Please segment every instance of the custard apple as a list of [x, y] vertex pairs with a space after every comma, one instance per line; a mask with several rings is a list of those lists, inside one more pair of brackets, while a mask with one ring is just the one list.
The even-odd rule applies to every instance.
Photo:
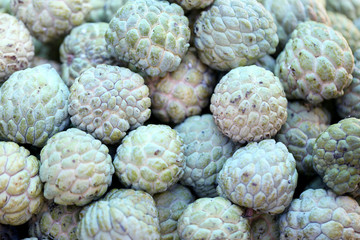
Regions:
[[284, 143], [288, 149], [290, 153], [292, 153], [296, 161], [296, 166], [298, 173], [308, 175], [314, 175], [315, 173], [313, 166], [312, 156], [313, 148], [316, 139], [330, 124], [330, 114], [324, 107], [314, 107], [308, 104], [305, 104], [301, 102], [289, 102], [287, 110], [288, 112], [288, 117], [286, 122], [275, 137], [276, 141]]
[[132, 131], [123, 139], [122, 143], [118, 148], [114, 160], [115, 172], [124, 186], [146, 191], [151, 194], [162, 192], [166, 190], [180, 180], [184, 173], [186, 161], [183, 153], [184, 149], [183, 141], [175, 130], [166, 125], [160, 125], [148, 124], [150, 125], [140, 127]]
[[354, 22], [355, 25], [359, 28], [360, 28], [360, 1], [358, 0], [340, 0], [342, 1], [336, 0], [326, 0], [326, 6], [327, 10], [328, 10], [341, 13], [345, 15]]
[[109, 185], [111, 185], [114, 169], [111, 157], [108, 153], [109, 151], [106, 145], [103, 144], [90, 135], [78, 129], [72, 128], [56, 134], [48, 140], [46, 144], [42, 149], [40, 155], [41, 162], [40, 173], [41, 181], [44, 182], [44, 196], [48, 199], [54, 199], [55, 203], [63, 205], [73, 205], [82, 206], [101, 197], [106, 192]]
[[30, 154], [28, 150], [21, 146], [13, 142], [5, 142], [1, 141], [0, 144], [0, 211], [0, 224], [17, 225], [21, 225], [28, 221], [32, 216], [40, 211], [44, 202], [44, 199], [42, 193], [42, 184], [38, 175], [40, 163], [36, 157]]
[[11, 0], [11, 4], [12, 10], [18, 19], [25, 23], [32, 35], [42, 42], [50, 42], [58, 39], [69, 33], [73, 27], [77, 26], [83, 23], [87, 14], [89, 13], [91, 9], [90, 0], [37, 0]]
[[137, 68], [143, 71], [148, 75], [153, 77], [163, 75], [168, 72], [171, 72], [176, 70], [189, 47], [190, 34], [190, 30], [188, 26], [188, 19], [184, 16], [184, 12], [182, 8], [176, 4], [171, 4], [167, 1], [149, 0], [136, 0], [129, 1], [119, 9], [109, 24], [109, 28], [105, 35], [106, 42], [108, 43], [108, 48], [111, 53], [116, 55], [118, 59], [132, 64]]
[[154, 199], [159, 213], [159, 217], [161, 240], [180, 240], [180, 237], [177, 231], [177, 226], [178, 220], [187, 206], [195, 200], [195, 198], [192, 194], [190, 190], [183, 186], [179, 184], [174, 184], [171, 188], [164, 192], [154, 195]]
[[46, 64], [35, 67], [15, 72], [0, 88], [0, 138], [16, 142], [22, 144], [30, 144], [37, 147], [43, 147], [47, 140], [56, 133], [65, 129], [69, 125], [68, 102], [69, 90], [56, 71], [50, 64]]
[[90, 0], [90, 4], [91, 8], [90, 12], [87, 14], [85, 18], [86, 22], [106, 22], [105, 13], [105, 1], [103, 0]]
[[128, 0], [101, 0], [105, 2], [104, 7], [105, 20], [106, 22], [110, 22], [113, 17], [114, 17], [116, 13], [119, 9], [120, 8], [128, 2]]
[[352, 198], [348, 196], [338, 196], [330, 190], [318, 189], [310, 189], [303, 192], [298, 199], [294, 199], [291, 204], [289, 209], [285, 213], [281, 215], [279, 226], [281, 235], [280, 236], [281, 240], [289, 239], [308, 240], [316, 240], [321, 239], [325, 240], [342, 239], [360, 239], [360, 208], [358, 203]]
[[0, 84], [9, 78], [11, 74], [17, 71], [25, 69], [29, 67], [34, 56], [34, 47], [31, 36], [28, 30], [22, 22], [18, 20], [13, 16], [9, 15], [10, 14], [0, 12], [0, 33], [1, 37], [0, 46]]
[[297, 187], [298, 174], [296, 170], [296, 163], [293, 155], [289, 153], [285, 145], [272, 139], [266, 139], [258, 143], [254, 142], [248, 144], [244, 147], [238, 149], [225, 163], [217, 178], [218, 185], [217, 189], [220, 196], [225, 196], [234, 203], [240, 206], [253, 209], [262, 213], [267, 213], [273, 215], [282, 213], [285, 209], [291, 203], [296, 185]]
[[217, 70], [226, 71], [241, 66], [254, 64], [257, 60], [268, 54], [274, 53], [278, 44], [279, 40], [276, 32], [277, 28], [271, 15], [263, 6], [255, 0], [215, 0], [213, 4], [207, 9], [202, 11], [194, 26], [195, 40], [195, 46], [202, 62]]
[[341, 33], [321, 23], [311, 21], [307, 21], [299, 24], [292, 34], [290, 39], [281, 53], [276, 60], [275, 73], [279, 78], [283, 85], [288, 99], [302, 99], [312, 104], [317, 104], [326, 99], [338, 98], [344, 94], [343, 90], [351, 84], [352, 76], [351, 74], [354, 67], [354, 58], [351, 50], [346, 40]]
[[235, 150], [235, 144], [227, 137], [220, 132], [215, 123], [211, 114], [206, 114], [201, 116], [194, 116], [187, 118], [184, 122], [177, 126], [175, 128], [184, 142], [184, 152], [186, 163], [185, 172], [183, 176], [180, 180], [181, 184], [191, 187], [198, 197], [213, 197], [217, 196], [216, 187], [216, 179], [226, 160], [231, 157]]
[[150, 94], [152, 104], [151, 107], [153, 115], [158, 118], [162, 122], [180, 123], [187, 117], [200, 114], [203, 108], [207, 107], [212, 93], [216, 83], [215, 75], [214, 72], [201, 62], [197, 57], [195, 52], [191, 48], [185, 56], [180, 65], [174, 72], [168, 73], [162, 78], [155, 77], [147, 79], [146, 81], [151, 91]]
[[150, 108], [151, 102], [149, 96], [149, 90], [142, 77], [126, 68], [101, 64], [84, 71], [70, 88], [69, 102], [69, 106], [68, 110], [72, 124], [80, 129], [89, 133], [106, 144], [112, 144], [119, 143], [130, 127], [135, 128], [142, 125], [145, 121], [149, 119], [151, 112]]
[[31, 67], [34, 67], [45, 64], [50, 64], [52, 68], [54, 68], [59, 75], [61, 74], [61, 66], [59, 62], [42, 57], [38, 56], [35, 56], [33, 59], [32, 64], [31, 62]]
[[270, 138], [275, 135], [286, 121], [287, 117], [287, 100], [281, 83], [277, 77], [271, 72], [260, 67], [254, 66], [239, 67], [232, 70], [224, 76], [216, 86], [211, 99], [210, 111], [212, 112], [215, 121], [221, 132], [236, 142], [244, 143], [254, 141], [259, 141], [265, 138]]
[[204, 240], [219, 239], [235, 239], [250, 240], [250, 228], [248, 219], [242, 217], [244, 212], [243, 209], [224, 198], [220, 197], [213, 198], [201, 198], [192, 203], [186, 208], [178, 221], [177, 229], [181, 240], [195, 240], [200, 239]]

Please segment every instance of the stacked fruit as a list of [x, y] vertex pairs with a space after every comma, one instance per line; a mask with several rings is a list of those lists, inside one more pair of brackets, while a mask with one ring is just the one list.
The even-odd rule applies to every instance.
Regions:
[[213, 239], [360, 239], [360, 94], [358, 90], [360, 75], [360, 0], [146, 0], [5, 0], [0, 3], [0, 239]]

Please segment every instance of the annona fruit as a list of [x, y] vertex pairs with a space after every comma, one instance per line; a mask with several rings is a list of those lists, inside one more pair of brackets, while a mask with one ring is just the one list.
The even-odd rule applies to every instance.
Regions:
[[230, 138], [234, 141], [242, 143], [260, 140], [273, 137], [285, 122], [287, 117], [287, 100], [282, 86], [280, 81], [273, 73], [258, 66], [249, 66], [245, 67], [239, 67], [232, 70], [224, 76], [216, 86], [211, 99], [210, 111], [212, 112], [214, 119], [221, 132]]
[[90, 12], [87, 14], [85, 18], [86, 22], [104, 22], [106, 21], [105, 16], [105, 0], [90, 0], [90, 4], [91, 8]]
[[25, 26], [22, 21], [17, 20], [14, 16], [8, 15], [10, 14], [0, 12], [0, 32], [1, 36], [0, 47], [0, 84], [9, 78], [11, 74], [17, 71], [25, 69], [29, 67], [34, 56], [34, 46], [30, 34], [28, 30]]
[[344, 94], [344, 89], [350, 85], [352, 78], [351, 74], [354, 67], [354, 58], [351, 50], [346, 40], [341, 33], [324, 24], [311, 21], [307, 21], [299, 24], [292, 34], [284, 49], [276, 59], [275, 73], [279, 78], [283, 85], [288, 99], [302, 99], [312, 104], [317, 104], [325, 100], [339, 97]]
[[296, 168], [296, 164], [293, 155], [289, 153], [285, 145], [272, 139], [266, 139], [258, 143], [254, 142], [248, 144], [244, 147], [240, 148], [234, 153], [232, 157], [227, 160], [219, 174], [217, 180], [218, 184], [217, 188], [220, 196], [225, 196], [234, 203], [240, 206], [251, 208], [262, 213], [277, 214], [282, 213], [285, 209], [291, 203], [294, 192], [297, 185], [298, 175]]
[[128, 2], [128, 0], [101, 0], [105, 2], [104, 8], [105, 16], [105, 20], [106, 22], [110, 22], [111, 20], [115, 15], [117, 11], [120, 8]]
[[199, 54], [200, 60], [212, 68], [217, 70], [226, 71], [241, 66], [250, 65], [254, 63], [263, 56], [274, 53], [278, 44], [278, 37], [276, 33], [276, 26], [270, 12], [265, 9], [263, 5], [254, 0], [215, 0], [213, 4], [207, 9], [201, 12], [200, 16], [196, 21], [194, 26], [195, 40], [195, 46]]
[[343, 14], [353, 21], [358, 28], [360, 27], [360, 1], [358, 0], [341, 0], [343, 1], [335, 0], [326, 0], [326, 8], [331, 11], [338, 12]]
[[105, 35], [105, 38], [108, 44], [109, 51], [117, 56], [119, 60], [131, 63], [137, 68], [143, 71], [150, 76], [158, 76], [176, 70], [189, 47], [190, 31], [188, 24], [188, 19], [184, 16], [184, 12], [182, 8], [176, 4], [171, 4], [167, 1], [149, 0], [136, 0], [129, 1], [119, 9], [109, 24], [109, 28]]
[[41, 161], [40, 174], [41, 181], [44, 182], [44, 196], [48, 199], [54, 199], [55, 203], [63, 205], [73, 205], [82, 206], [101, 197], [106, 191], [112, 180], [112, 176], [114, 172], [111, 156], [109, 155], [107, 146], [103, 144], [90, 135], [78, 129], [71, 128], [65, 131], [60, 132], [51, 137], [41, 151], [40, 156]]

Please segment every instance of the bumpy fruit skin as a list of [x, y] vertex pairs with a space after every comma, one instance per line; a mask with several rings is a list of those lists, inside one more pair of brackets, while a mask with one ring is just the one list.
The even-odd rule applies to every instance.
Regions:
[[292, 153], [296, 161], [296, 166], [298, 173], [309, 175], [315, 175], [312, 158], [313, 148], [316, 139], [330, 124], [330, 113], [325, 108], [319, 107], [314, 107], [308, 104], [305, 104], [301, 102], [289, 102], [287, 110], [288, 114], [287, 120], [278, 133], [275, 138], [276, 140], [285, 144], [291, 154]]
[[134, 191], [132, 190], [116, 190], [105, 200], [103, 200], [90, 204], [80, 221], [77, 230], [77, 237], [80, 239], [124, 239], [128, 240], [133, 239], [145, 240], [150, 239], [159, 240], [160, 238], [158, 212], [153, 199], [150, 195], [140, 191], [140, 193], [127, 193], [127, 191]]
[[42, 233], [42, 238], [50, 238], [61, 240], [76, 239], [76, 231], [79, 220], [79, 214], [81, 207], [71, 206], [58, 205], [54, 203], [51, 203], [48, 210], [42, 214], [39, 224], [40, 229]]
[[240, 1], [234, 0], [215, 0], [211, 7], [201, 13], [194, 26], [195, 38], [195, 46], [199, 54], [201, 61], [214, 69], [223, 71], [230, 70], [239, 66], [251, 65], [265, 55], [274, 53], [278, 44], [278, 37], [276, 33], [276, 26], [270, 13], [263, 6], [255, 0], [244, 0]]
[[42, 194], [42, 184], [38, 172], [40, 163], [36, 157], [31, 155], [28, 150], [12, 142], [4, 142], [0, 141], [0, 182], [0, 197], [1, 201], [0, 206], [0, 224], [17, 225], [21, 225], [28, 221], [32, 216], [40, 211], [44, 201]]
[[302, 99], [312, 104], [317, 104], [326, 99], [338, 98], [344, 94], [343, 90], [351, 84], [352, 74], [354, 66], [354, 58], [351, 50], [345, 38], [338, 32], [324, 24], [311, 21], [307, 21], [299, 24], [292, 34], [284, 49], [276, 60], [275, 73], [279, 78], [283, 85], [288, 99]]
[[91, 8], [90, 12], [86, 15], [86, 19], [85, 17], [86, 22], [104, 22], [106, 21], [105, 16], [105, 0], [90, 0], [90, 4]]
[[355, 25], [347, 16], [340, 13], [332, 12], [329, 11], [328, 14], [329, 17], [331, 22], [331, 26], [334, 30], [338, 31], [344, 36], [353, 52], [355, 52], [359, 47], [360, 49], [360, 41], [359, 43], [360, 35], [360, 31]]
[[121, 7], [126, 4], [129, 0], [105, 0], [104, 10], [105, 14], [105, 20], [106, 22], [110, 22], [111, 20], [115, 15], [117, 11]]
[[31, 66], [32, 67], [34, 67], [45, 64], [50, 64], [56, 71], [60, 76], [61, 73], [61, 66], [59, 62], [52, 60], [50, 60], [46, 58], [38, 56], [35, 56], [33, 59]]
[[254, 141], [259, 141], [265, 138], [272, 138], [286, 121], [287, 115], [287, 100], [282, 86], [280, 81], [273, 73], [258, 66], [249, 66], [247, 67], [239, 67], [232, 70], [224, 76], [216, 86], [211, 99], [210, 111], [212, 112], [214, 119], [221, 132], [236, 142], [244, 143]]
[[261, 215], [256, 215], [250, 218], [249, 219], [251, 239], [254, 240], [275, 240], [279, 239], [280, 234], [279, 229], [279, 223], [277, 217], [272, 215], [266, 214], [259, 214]]
[[259, 0], [264, 6], [272, 15], [276, 24], [277, 28], [277, 32], [279, 39], [279, 46], [282, 50], [286, 43], [289, 39], [291, 34], [299, 23], [311, 20], [329, 25], [330, 25], [330, 20], [328, 16], [324, 5], [318, 0]]
[[187, 117], [200, 114], [203, 108], [207, 107], [216, 82], [215, 76], [214, 72], [200, 61], [197, 57], [195, 52], [191, 48], [185, 56], [178, 68], [174, 72], [168, 73], [163, 77], [159, 78], [156, 77], [146, 80], [151, 90], [152, 110], [153, 115], [158, 118], [162, 122], [180, 123]]
[[160, 125], [148, 124], [150, 125], [140, 127], [132, 131], [123, 139], [122, 143], [118, 148], [114, 159], [115, 173], [126, 187], [130, 187], [136, 189], [143, 190], [151, 194], [157, 193], [165, 191], [179, 180], [183, 175], [186, 162], [183, 151], [184, 151], [183, 141], [177, 132], [166, 125]]
[[18, 19], [25, 23], [32, 35], [34, 36], [42, 42], [50, 42], [58, 39], [69, 33], [72, 28], [81, 24], [84, 22], [86, 16], [91, 9], [90, 0], [48, 0], [44, 1], [30, 0], [11, 0], [11, 4], [12, 10]]
[[37, 147], [42, 147], [50, 137], [56, 133], [65, 129], [69, 125], [68, 102], [69, 90], [64, 83], [54, 68], [49, 64], [45, 64], [33, 68], [29, 68], [24, 70], [15, 72], [0, 88], [0, 137], [12, 141], [22, 144], [31, 144]]
[[112, 181], [112, 177], [114, 170], [111, 157], [108, 153], [108, 148], [98, 140], [86, 133], [78, 129], [70, 128], [68, 130], [58, 133], [51, 137], [41, 151], [40, 156], [41, 161], [40, 174], [41, 181], [44, 182], [44, 196], [48, 199], [54, 199], [55, 203], [63, 205], [73, 205], [82, 206], [101, 197], [106, 191]]
[[164, 192], [154, 195], [154, 199], [159, 213], [160, 231], [162, 240], [180, 240], [180, 237], [177, 231], [177, 226], [178, 220], [187, 206], [195, 200], [195, 198], [192, 194], [190, 190], [180, 184], [176, 184]]
[[168, 2], [174, 2], [180, 5], [185, 10], [202, 9], [207, 7], [213, 3], [215, 1], [213, 0], [171, 0]]
[[341, 1], [335, 0], [326, 0], [326, 6], [327, 10], [328, 10], [341, 13], [345, 15], [354, 22], [359, 29], [360, 25], [360, 1], [358, 0], [345, 0]]
[[68, 110], [72, 124], [80, 129], [89, 133], [106, 144], [112, 144], [119, 143], [126, 134], [130, 127], [135, 128], [143, 124], [150, 117], [151, 111], [150, 109], [151, 101], [149, 97], [149, 90], [142, 77], [126, 68], [101, 64], [86, 70], [85, 70], [70, 88], [69, 103], [69, 108]]
[[28, 30], [22, 22], [18, 20], [13, 16], [6, 13], [0, 13], [0, 33], [1, 37], [0, 46], [0, 84], [9, 78], [11, 74], [17, 71], [25, 69], [29, 67], [34, 56], [34, 46], [32, 41], [31, 36]]
[[67, 86], [71, 87], [77, 77], [79, 77], [82, 72], [92, 67], [95, 67], [100, 64], [116, 65], [117, 61], [115, 60], [115, 56], [108, 52], [106, 49], [107, 44], [105, 40], [105, 33], [109, 26], [108, 23], [98, 22], [100, 23], [86, 23], [74, 28], [65, 38], [60, 47], [60, 59], [62, 63], [62, 77]]
[[360, 158], [359, 154], [360, 148], [360, 120], [356, 118], [346, 118], [330, 126], [316, 139], [313, 150], [313, 166], [315, 170], [322, 178], [325, 184], [337, 194], [342, 195], [346, 193], [351, 193], [355, 196], [360, 195]]
[[337, 239], [360, 239], [360, 228], [359, 224], [360, 220], [360, 208], [358, 203], [352, 198], [348, 196], [338, 196], [330, 190], [318, 189], [314, 190], [310, 189], [305, 191], [301, 194], [299, 199], [294, 199], [289, 208], [280, 218], [280, 239], [296, 239], [303, 240], [322, 239], [326, 240]]
[[176, 4], [171, 4], [167, 1], [147, 0], [136, 0], [134, 1], [129, 1], [119, 9], [109, 24], [109, 28], [105, 36], [109, 51], [117, 56], [119, 59], [132, 64], [150, 76], [156, 76], [163, 75], [167, 72], [175, 71], [180, 64], [181, 60], [189, 48], [190, 30], [188, 26], [188, 19], [184, 16], [184, 12], [182, 8]]
[[231, 157], [235, 150], [235, 144], [227, 137], [222, 134], [218, 129], [211, 114], [207, 114], [200, 116], [194, 116], [187, 118], [184, 122], [177, 126], [175, 128], [184, 142], [184, 152], [186, 163], [185, 172], [180, 181], [184, 186], [190, 186], [199, 197], [213, 197], [217, 196], [216, 187], [216, 179], [226, 160]]
[[237, 205], [253, 209], [261, 213], [276, 214], [282, 213], [291, 202], [297, 184], [298, 176], [296, 169], [296, 163], [293, 155], [289, 153], [285, 145], [272, 139], [267, 139], [258, 143], [254, 142], [250, 143], [244, 147], [238, 149], [225, 163], [222, 169], [218, 175], [218, 191], [220, 196], [225, 196]]
[[351, 83], [349, 87], [344, 90], [344, 95], [336, 100], [336, 105], [337, 113], [343, 118], [349, 117], [353, 117], [360, 118], [360, 49], [359, 49], [354, 53], [355, 61], [355, 65], [354, 69], [352, 73], [353, 78]]
[[240, 207], [233, 204], [227, 199], [220, 197], [216, 197], [214, 198], [202, 198], [198, 199], [186, 208], [178, 221], [178, 233], [181, 239], [186, 240], [205, 239], [203, 240], [218, 239], [237, 239], [250, 240], [250, 228], [248, 219], [242, 217], [244, 212]]

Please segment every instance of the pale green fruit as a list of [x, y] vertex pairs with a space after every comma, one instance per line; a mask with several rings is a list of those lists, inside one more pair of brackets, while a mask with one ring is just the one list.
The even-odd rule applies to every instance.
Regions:
[[104, 22], [106, 21], [105, 12], [105, 0], [90, 0], [90, 4], [91, 8], [90, 12], [86, 15], [86, 19], [85, 17], [86, 22]]
[[327, 10], [328, 10], [341, 13], [345, 15], [354, 22], [354, 23], [359, 29], [360, 25], [360, 1], [358, 0], [341, 0], [343, 1], [335, 0], [326, 0], [326, 6]]
[[105, 20], [106, 22], [110, 22], [113, 17], [114, 17], [116, 13], [119, 9], [120, 8], [128, 2], [130, 0], [101, 0], [105, 2], [104, 8], [105, 16]]

